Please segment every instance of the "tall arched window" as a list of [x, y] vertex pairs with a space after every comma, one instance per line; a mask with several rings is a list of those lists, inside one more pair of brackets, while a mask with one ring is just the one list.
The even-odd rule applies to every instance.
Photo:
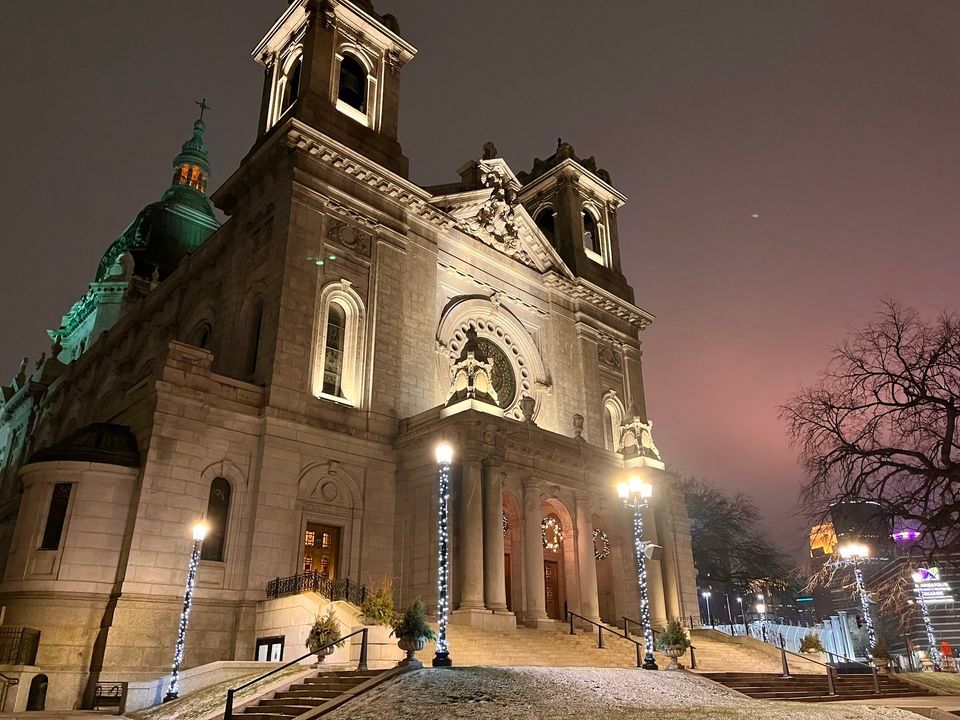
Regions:
[[342, 383], [343, 375], [343, 356], [346, 327], [346, 313], [343, 307], [335, 301], [330, 303], [328, 314], [325, 338], [322, 392], [327, 395], [338, 397], [343, 397]]
[[547, 239], [553, 244], [555, 241], [555, 224], [554, 211], [552, 207], [547, 206], [541, 209], [537, 214], [535, 218], [535, 223]]
[[295, 103], [299, 97], [303, 60], [302, 55], [298, 55], [289, 68], [286, 74], [286, 79], [283, 90], [282, 113]]
[[220, 562], [224, 560], [224, 549], [231, 494], [231, 486], [225, 478], [216, 477], [211, 484], [206, 515], [208, 531], [201, 547], [201, 559]]
[[201, 349], [207, 349], [209, 345], [212, 332], [212, 327], [210, 322], [204, 321], [199, 324], [194, 330], [192, 334], [190, 344]]
[[624, 415], [624, 411], [623, 407], [615, 393], [612, 391], [605, 396], [603, 405], [604, 443], [607, 450], [620, 451], [620, 428], [623, 423]]
[[602, 259], [602, 245], [598, 223], [592, 212], [587, 209], [582, 209], [583, 235], [583, 243], [586, 250]]
[[367, 79], [367, 71], [361, 62], [353, 55], [345, 54], [341, 60], [338, 90], [338, 99], [347, 105], [362, 113], [366, 113]]
[[362, 300], [347, 280], [341, 280], [323, 287], [318, 303], [316, 318], [311, 389], [314, 396], [334, 400], [352, 405], [359, 405], [362, 397], [364, 371], [365, 313]]

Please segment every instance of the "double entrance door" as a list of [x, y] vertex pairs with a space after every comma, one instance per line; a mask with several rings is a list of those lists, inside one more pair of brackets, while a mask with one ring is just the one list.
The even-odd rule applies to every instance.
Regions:
[[544, 575], [545, 603], [547, 616], [551, 619], [561, 619], [560, 582], [559, 574], [560, 572], [560, 566], [558, 561], [544, 559]]
[[304, 547], [302, 573], [317, 572], [323, 577], [334, 581], [338, 576], [338, 565], [340, 538], [340, 527], [308, 523], [304, 538]]

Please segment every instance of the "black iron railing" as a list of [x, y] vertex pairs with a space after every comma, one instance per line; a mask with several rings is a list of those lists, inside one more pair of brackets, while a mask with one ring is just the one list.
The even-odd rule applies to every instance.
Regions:
[[604, 632], [632, 643], [635, 645], [637, 667], [643, 667], [643, 643], [636, 640], [626, 634], [623, 634], [606, 626], [584, 617], [567, 609], [567, 617], [569, 625], [569, 635], [576, 635], [575, 622], [575, 618], [584, 622], [597, 628], [597, 646], [600, 650], [604, 648]]
[[316, 592], [332, 601], [343, 600], [358, 606], [362, 605], [367, 595], [366, 587], [347, 578], [332, 580], [316, 571], [309, 572], [284, 578], [277, 578], [269, 582], [266, 589], [267, 599], [273, 599], [308, 592]]
[[40, 637], [40, 630], [19, 626], [0, 626], [0, 664], [7, 665], [35, 665]]
[[341, 645], [348, 639], [357, 635], [362, 635], [359, 661], [357, 668], [358, 672], [367, 670], [368, 644], [368, 628], [364, 627], [345, 636], [334, 642], [330, 643], [270, 671], [239, 686], [227, 690], [225, 710], [222, 720], [233, 720], [233, 706], [236, 693], [277, 673], [314, 655], [321, 656], [323, 650]]

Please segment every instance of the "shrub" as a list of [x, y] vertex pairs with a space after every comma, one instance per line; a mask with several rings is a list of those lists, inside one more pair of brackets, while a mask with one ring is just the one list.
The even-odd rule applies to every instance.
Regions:
[[306, 648], [315, 653], [325, 646], [332, 644], [336, 647], [341, 647], [344, 643], [341, 639], [341, 627], [335, 616], [333, 607], [329, 607], [325, 616], [318, 614], [311, 628], [305, 643]]
[[436, 639], [436, 634], [426, 621], [426, 607], [418, 597], [406, 610], [402, 615], [396, 617], [391, 634], [400, 639], [411, 639], [415, 640], [421, 638], [432, 641]]
[[824, 652], [824, 648], [822, 644], [818, 633], [814, 632], [806, 634], [802, 640], [800, 646], [800, 652], [808, 653], [817, 652]]
[[665, 628], [657, 637], [657, 646], [662, 650], [672, 647], [681, 647], [685, 649], [690, 646], [690, 641], [683, 626], [678, 618], [672, 618], [668, 622]]
[[367, 594], [362, 604], [361, 609], [364, 616], [377, 625], [393, 625], [396, 620], [396, 615], [393, 602], [393, 591], [394, 577], [384, 576], [374, 591]]
[[890, 651], [883, 638], [881, 636], [877, 641], [873, 647], [870, 650], [871, 657], [878, 659], [890, 659]]

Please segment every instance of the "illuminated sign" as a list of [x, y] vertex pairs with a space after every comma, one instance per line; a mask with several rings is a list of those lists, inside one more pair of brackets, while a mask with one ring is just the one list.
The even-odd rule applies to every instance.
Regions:
[[954, 602], [952, 591], [949, 583], [941, 580], [939, 568], [933, 567], [929, 568], [918, 568], [913, 577], [916, 592], [922, 601], [927, 604], [941, 604]]

